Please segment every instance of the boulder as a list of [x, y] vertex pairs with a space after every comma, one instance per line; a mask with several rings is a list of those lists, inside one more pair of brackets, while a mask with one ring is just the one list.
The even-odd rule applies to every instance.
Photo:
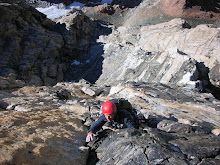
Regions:
[[82, 91], [86, 94], [90, 96], [96, 96], [101, 93], [102, 89], [97, 88], [93, 88], [92, 90], [92, 87], [84, 86], [83, 88], [82, 86]]

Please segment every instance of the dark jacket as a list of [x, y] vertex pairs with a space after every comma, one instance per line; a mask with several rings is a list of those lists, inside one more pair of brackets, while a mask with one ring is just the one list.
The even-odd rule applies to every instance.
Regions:
[[110, 122], [107, 122], [107, 120], [103, 114], [94, 124], [93, 124], [89, 130], [90, 133], [90, 131], [94, 133], [95, 133], [100, 130], [105, 123], [109, 124], [111, 126], [118, 128], [126, 128], [124, 127], [131, 128], [136, 128], [134, 121], [134, 119], [130, 113], [126, 110], [117, 110], [117, 113], [115, 117], [114, 116], [114, 121]]

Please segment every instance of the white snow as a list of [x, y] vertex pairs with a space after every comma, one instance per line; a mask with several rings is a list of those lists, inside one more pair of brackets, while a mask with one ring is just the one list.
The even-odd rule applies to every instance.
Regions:
[[52, 19], [57, 18], [61, 16], [66, 15], [66, 13], [70, 10], [66, 9], [59, 9], [55, 6], [51, 6], [47, 8], [36, 8], [38, 11], [46, 15], [48, 19], [49, 18]]
[[[79, 2], [73, 2], [71, 5], [67, 6], [67, 9], [60, 9], [55, 6], [51, 6], [47, 8], [36, 8], [38, 11], [46, 15], [48, 17], [46, 18], [52, 19], [57, 18], [64, 15], [73, 8], [79, 8], [84, 6], [87, 4], [83, 4]], [[111, 4], [113, 0], [102, 0], [100, 4], [105, 4], [103, 3]]]
[[182, 84], [180, 85], [185, 84], [194, 85], [195, 83], [195, 81], [190, 81], [190, 77], [193, 75], [189, 72], [187, 72], [183, 77], [181, 81], [178, 82], [178, 84]]

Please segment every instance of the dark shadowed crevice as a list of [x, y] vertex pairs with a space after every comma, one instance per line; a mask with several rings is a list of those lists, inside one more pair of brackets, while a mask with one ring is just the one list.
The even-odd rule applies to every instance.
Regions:
[[190, 80], [192, 81], [196, 81], [196, 85], [195, 88], [199, 91], [197, 92], [204, 93], [211, 93], [216, 99], [220, 100], [220, 88], [213, 85], [210, 81], [209, 75], [210, 71], [210, 69], [209, 68], [205, 66], [204, 62], [197, 62], [196, 65], [196, 69], [192, 76], [191, 76]]
[[103, 22], [99, 21], [95, 21], [96, 26], [94, 29], [92, 38], [88, 48], [86, 51], [83, 47], [80, 47], [76, 48], [74, 57], [77, 57], [73, 60], [78, 61], [79, 64], [75, 65], [77, 64], [72, 63], [69, 68], [65, 75], [66, 82], [67, 81], [72, 81], [77, 82], [81, 79], [84, 79], [92, 84], [96, 82], [101, 75], [102, 73], [102, 67], [104, 58], [102, 56], [104, 53], [104, 47], [101, 43], [97, 42], [97, 39], [102, 35], [106, 35], [111, 34], [112, 30], [108, 25]]
[[212, 11], [218, 13], [220, 12], [220, 1], [218, 0], [209, 0], [208, 2], [205, 0], [187, 0], [186, 3], [186, 8], [189, 7], [187, 8], [192, 8], [194, 6], [200, 6], [202, 10], [206, 11], [209, 12], [207, 11]]
[[90, 149], [89, 151], [89, 155], [87, 161], [87, 165], [95, 165], [99, 160], [97, 157], [97, 153], [93, 150]]

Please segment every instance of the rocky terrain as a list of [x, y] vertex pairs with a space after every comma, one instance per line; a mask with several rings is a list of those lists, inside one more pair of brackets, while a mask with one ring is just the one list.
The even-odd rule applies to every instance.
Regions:
[[[1, 58], [3, 59], [0, 64], [1, 72], [1, 76], [8, 77], [2, 83], [1, 88], [6, 88], [14, 85], [9, 83], [15, 79], [23, 80], [26, 84], [43, 85], [53, 85], [60, 81], [65, 80], [65, 74], [76, 57], [79, 56], [77, 51], [82, 50], [81, 54], [88, 49], [89, 43], [92, 37], [90, 32], [94, 25], [82, 12], [78, 11], [74, 12], [71, 19], [76, 21], [71, 21], [71, 31], [67, 30], [64, 25], [58, 24], [46, 18], [46, 16], [29, 6], [19, 1], [18, 5], [13, 4], [1, 3], [1, 17], [1, 29], [0, 33], [1, 39]], [[9, 82], [6, 82], [9, 78]], [[7, 15], [3, 13], [8, 13]]]
[[[148, 1], [113, 0], [111, 5], [96, 5], [96, 0], [80, 9], [72, 9], [64, 16], [51, 20], [35, 9], [42, 1], [33, 1], [13, 0], [9, 1], [1, 0], [0, 5], [0, 144], [0, 164], [32, 164], [81, 164], [115, 164], [119, 165], [124, 164], [216, 164], [220, 164], [220, 100], [220, 57], [219, 2], [214, 0], [207, 4], [203, 1], [172, 1], [160, 0]], [[100, 109], [103, 102], [113, 98], [124, 98], [129, 100], [139, 118], [143, 120], [138, 129], [129, 129], [117, 130], [104, 126], [93, 141], [85, 144], [85, 139], [88, 129], [101, 114]], [[48, 1], [44, 7], [53, 4], [57, 4], [63, 7], [72, 3], [71, 1]], [[82, 3], [88, 3], [88, 1], [78, 1]]]
[[[205, 93], [203, 94], [195, 92], [190, 89], [175, 89], [162, 84], [142, 83], [133, 83], [119, 84], [116, 86], [101, 88], [84, 81], [77, 83], [59, 83], [52, 87], [34, 87], [28, 86], [18, 89], [3, 91], [0, 92], [1, 102], [1, 151], [0, 164], [71, 164], [75, 162], [74, 164], [124, 164], [128, 163], [137, 164], [206, 164], [218, 164], [220, 160], [219, 158], [220, 128], [219, 118], [220, 102], [210, 94]], [[97, 119], [100, 114], [100, 107], [103, 101], [113, 98], [122, 98], [129, 99], [136, 111], [144, 116], [146, 123], [142, 123], [139, 129], [112, 130], [107, 127], [102, 129], [106, 130], [99, 133], [95, 141], [90, 142], [86, 147], [85, 140], [88, 127]]]

